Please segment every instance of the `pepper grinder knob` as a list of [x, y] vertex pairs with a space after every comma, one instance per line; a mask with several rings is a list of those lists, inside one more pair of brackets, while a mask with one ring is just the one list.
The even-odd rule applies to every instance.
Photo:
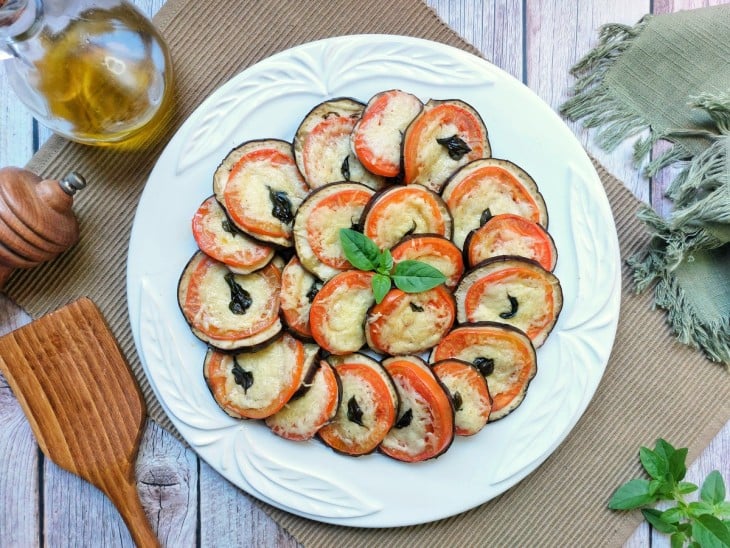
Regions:
[[78, 222], [72, 210], [73, 196], [76, 191], [85, 187], [87, 183], [81, 175], [72, 172], [60, 181], [48, 179], [44, 180], [28, 170], [12, 167], [0, 168], [0, 289], [15, 268], [31, 268], [55, 258], [77, 242], [79, 237], [79, 229]]

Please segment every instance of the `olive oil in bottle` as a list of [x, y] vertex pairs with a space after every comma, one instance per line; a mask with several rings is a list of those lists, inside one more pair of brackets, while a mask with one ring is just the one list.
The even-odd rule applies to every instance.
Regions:
[[[14, 58], [5, 62], [11, 86], [39, 120], [55, 132], [73, 140], [89, 144], [132, 143], [140, 147], [171, 105], [172, 85], [171, 63], [165, 44], [151, 23], [131, 5], [122, 0], [104, 0], [91, 3], [78, 0], [63, 2], [63, 11], [57, 13], [59, 2], [32, 0], [14, 0], [35, 13], [31, 25], [21, 32], [5, 29], [5, 48]], [[0, 0], [0, 39], [3, 35], [2, 9]]]

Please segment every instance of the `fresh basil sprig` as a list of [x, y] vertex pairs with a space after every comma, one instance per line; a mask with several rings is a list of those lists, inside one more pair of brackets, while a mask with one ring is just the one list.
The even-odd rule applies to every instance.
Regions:
[[[676, 449], [660, 437], [656, 442], [654, 450], [644, 447], [640, 448], [640, 460], [650, 479], [633, 479], [618, 488], [611, 497], [608, 507], [614, 510], [628, 510], [641, 508], [645, 519], [658, 531], [670, 535], [672, 548], [695, 546], [713, 548], [730, 546], [730, 502], [725, 500], [726, 492], [723, 478], [718, 471], [711, 472], [704, 481], [700, 489], [699, 500], [690, 502], [684, 496], [698, 490], [698, 485], [683, 481], [686, 471], [687, 448]], [[645, 507], [660, 501], [672, 501], [674, 505], [665, 510]]]
[[394, 265], [393, 258], [389, 249], [381, 251], [373, 241], [363, 234], [352, 229], [342, 228], [339, 232], [341, 244], [347, 259], [354, 267], [360, 270], [375, 272], [371, 284], [376, 303], [380, 303], [391, 288], [391, 281], [398, 288], [407, 293], [416, 293], [431, 289], [445, 282], [447, 278], [439, 270], [423, 262], [414, 260], [404, 260]]

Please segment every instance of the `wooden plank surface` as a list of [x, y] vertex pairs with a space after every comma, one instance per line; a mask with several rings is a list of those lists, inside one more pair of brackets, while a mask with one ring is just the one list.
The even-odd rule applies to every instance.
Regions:
[[[609, 22], [633, 23], [652, 9], [657, 14], [722, 2], [724, 0], [584, 0], [576, 2], [541, 0], [425, 0], [456, 31], [500, 67], [527, 84], [554, 108], [563, 101], [572, 82], [567, 69], [596, 42], [598, 25]], [[0, 539], [8, 546], [132, 546], [131, 540], [113, 506], [98, 491], [42, 458], [19, 408], [4, 380], [0, 378], [0, 503]], [[249, 497], [236, 489], [165, 431], [150, 422], [145, 433], [137, 466], [138, 486], [145, 508], [164, 546], [294, 546], [298, 544], [267, 517]], [[0, 165], [23, 165], [50, 133], [35, 124], [9, 88], [5, 74], [0, 70]], [[639, 197], [664, 210], [661, 196], [668, 180], [667, 176], [648, 181], [630, 165], [631, 143], [610, 154], [597, 150], [589, 133], [575, 123], [571, 127], [586, 148]], [[730, 479], [730, 425], [726, 426], [691, 468], [688, 479], [698, 481], [714, 468]], [[0, 333], [28, 321], [26, 316], [11, 301], [0, 295]], [[641, 526], [626, 546], [668, 546], [667, 538]], [[136, 4], [151, 16], [162, 5], [164, 0], [135, 0]]]

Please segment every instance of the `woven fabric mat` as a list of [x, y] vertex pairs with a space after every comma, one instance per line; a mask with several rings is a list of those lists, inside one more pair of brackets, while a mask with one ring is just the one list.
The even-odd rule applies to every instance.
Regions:
[[[267, 507], [267, 511], [298, 540], [306, 545], [491, 545], [618, 545], [630, 535], [641, 518], [638, 513], [612, 513], [605, 508], [608, 497], [619, 484], [639, 474], [638, 448], [661, 436], [675, 445], [690, 447], [690, 459], [694, 459], [730, 417], [730, 378], [720, 367], [705, 360], [702, 355], [675, 342], [668, 330], [663, 313], [652, 310], [650, 295], [634, 296], [624, 270], [621, 315], [614, 352], [593, 402], [570, 436], [538, 470], [502, 496], [464, 514], [422, 526], [394, 529], [353, 529], [320, 524]], [[77, 199], [75, 208], [81, 223], [81, 242], [57, 260], [29, 271], [18, 271], [5, 287], [8, 294], [35, 318], [85, 294], [94, 300], [103, 312], [141, 384], [152, 419], [177, 434], [154, 397], [135, 351], [128, 321], [125, 290], [126, 251], [135, 208], [145, 182], [161, 150], [184, 120], [213, 90], [246, 67], [274, 53], [300, 43], [331, 36], [362, 33], [402, 34], [431, 39], [476, 53], [419, 0], [362, 0], [358, 2], [303, 0], [298, 2], [239, 0], [169, 0], [154, 19], [170, 45], [176, 72], [176, 109], [169, 114], [146, 150], [131, 151], [86, 147], [54, 137], [34, 156], [28, 167], [43, 176], [58, 178], [73, 169], [83, 173], [91, 183]], [[621, 184], [597, 165], [616, 218], [622, 255], [626, 257], [645, 245], [646, 234], [634, 215], [639, 204]], [[456, 497], [459, 493], [443, 493], [442, 497]]]

